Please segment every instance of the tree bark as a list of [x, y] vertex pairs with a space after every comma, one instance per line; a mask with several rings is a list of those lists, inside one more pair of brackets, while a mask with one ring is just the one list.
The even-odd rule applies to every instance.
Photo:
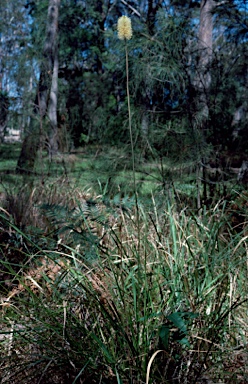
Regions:
[[211, 77], [210, 66], [212, 59], [212, 50], [213, 40], [212, 36], [213, 32], [213, 18], [214, 0], [201, 0], [200, 13], [200, 21], [198, 41], [198, 50], [199, 54], [198, 58], [197, 73], [195, 84], [196, 89], [198, 98], [197, 103], [197, 113], [198, 121], [200, 121], [203, 132], [206, 130], [207, 121], [209, 116], [209, 108], [208, 97], [211, 84]]
[[[140, 104], [142, 105], [141, 116], [141, 136], [144, 153], [142, 154], [146, 155], [147, 146], [149, 145], [148, 140], [150, 118], [148, 110], [149, 110], [151, 103], [151, 96], [149, 95], [149, 91], [146, 83], [146, 79], [144, 79], [144, 88], [140, 95]], [[157, 12], [162, 5], [162, 0], [148, 0], [148, 5], [146, 17], [146, 23], [149, 34], [152, 36], [154, 35], [154, 31]]]
[[[33, 114], [30, 118], [30, 124], [29, 129], [26, 133], [17, 165], [17, 173], [32, 173], [34, 168], [37, 153], [41, 143], [41, 136], [43, 129], [43, 122], [47, 112], [48, 107], [50, 115], [52, 128], [56, 133], [57, 120], [57, 116], [55, 117], [57, 110], [57, 84], [58, 72], [57, 43], [58, 21], [58, 13], [60, 2], [60, 0], [49, 0], [48, 11], [46, 35], [43, 52], [43, 62], [41, 67], [40, 76], [34, 107]], [[50, 94], [50, 103], [48, 100]]]
[[5, 93], [1, 91], [1, 87], [0, 89], [0, 142], [3, 142], [4, 138], [5, 131], [7, 124], [8, 110], [9, 104], [9, 100], [7, 94], [3, 94]]
[[[59, 148], [58, 137], [58, 128], [57, 115], [58, 93], [58, 72], [59, 68], [58, 51], [58, 41], [57, 37], [55, 41], [54, 54], [53, 71], [52, 80], [48, 110], [48, 117], [50, 122], [50, 126], [49, 149], [49, 154], [50, 158], [57, 154]], [[57, 6], [56, 11], [58, 14], [58, 8]], [[57, 13], [56, 18], [58, 21], [58, 15]], [[57, 31], [54, 31], [55, 35], [57, 34]]]
[[[202, 176], [203, 184], [203, 200], [206, 204], [207, 198], [207, 183], [204, 172], [206, 160], [204, 154], [204, 146], [206, 134], [208, 128], [209, 110], [209, 94], [211, 83], [211, 76], [210, 67], [212, 59], [213, 36], [213, 12], [215, 5], [214, 0], [201, 0], [200, 9], [200, 20], [198, 40], [198, 59], [194, 83], [196, 94], [196, 118], [195, 123], [196, 129], [200, 129], [202, 138], [202, 144], [200, 144], [201, 163], [197, 172], [201, 169], [203, 170]], [[198, 200], [198, 210], [200, 203]]]
[[[234, 113], [232, 123], [231, 125], [233, 129], [232, 135], [232, 139], [235, 140], [239, 138], [242, 121], [246, 120], [248, 117], [248, 102], [247, 97], [244, 93], [244, 98], [241, 106], [238, 107]], [[246, 77], [245, 86], [246, 90], [248, 90], [248, 71], [246, 71], [245, 76]]]

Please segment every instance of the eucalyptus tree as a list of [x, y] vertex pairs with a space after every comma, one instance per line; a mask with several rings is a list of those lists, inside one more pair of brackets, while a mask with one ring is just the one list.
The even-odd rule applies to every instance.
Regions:
[[200, 9], [199, 31], [198, 36], [198, 55], [197, 70], [195, 78], [195, 87], [197, 91], [198, 95], [198, 106], [200, 117], [202, 129], [205, 130], [209, 115], [209, 104], [208, 99], [211, 83], [211, 71], [210, 71], [213, 52], [213, 20], [214, 0], [201, 0]]
[[[10, 1], [2, 0], [0, 4], [0, 140], [2, 140], [4, 136], [4, 132], [6, 127], [8, 118], [12, 120], [10, 124], [14, 124], [12, 117], [14, 114], [18, 113], [22, 98], [22, 96], [19, 92], [18, 82], [19, 74], [19, 70], [18, 63], [21, 56], [26, 54], [26, 44], [28, 40], [28, 35], [29, 31], [26, 12], [24, 6], [24, 0]], [[22, 68], [22, 75], [23, 75], [27, 68]]]
[[[232, 126], [231, 135], [240, 124], [241, 120], [237, 124], [237, 116], [245, 115], [246, 104], [241, 100], [247, 86], [242, 71], [246, 70], [245, 48], [244, 31], [246, 23], [244, 19], [245, 10], [242, 11], [235, 1], [198, 0], [194, 1], [170, 0], [115, 1], [99, 0], [87, 1], [61, 0], [58, 22], [59, 38], [59, 46], [57, 51], [57, 28], [49, 36], [44, 27], [47, 16], [48, 0], [27, 1], [30, 18], [34, 21], [29, 24], [32, 38], [25, 43], [26, 52], [30, 52], [35, 67], [31, 83], [39, 76], [34, 110], [30, 115], [30, 125], [26, 124], [27, 132], [18, 164], [19, 169], [32, 169], [41, 134], [46, 135], [52, 153], [57, 151], [56, 131], [62, 120], [70, 131], [76, 145], [83, 141], [102, 141], [110, 143], [127, 142], [126, 117], [125, 69], [124, 48], [116, 38], [116, 23], [119, 16], [127, 13], [133, 20], [134, 38], [128, 43], [133, 117], [135, 130], [135, 141], [142, 149], [145, 145], [150, 153], [169, 158], [174, 162], [200, 162], [221, 137], [220, 129], [224, 99], [229, 106], [225, 126]], [[228, 86], [235, 83], [237, 77], [241, 83], [234, 87], [237, 102], [230, 101]], [[26, 99], [32, 95], [22, 86], [21, 90]], [[234, 35], [240, 43], [235, 45]], [[45, 44], [51, 45], [51, 49], [46, 49]], [[231, 65], [237, 55], [237, 60]]]
[[[202, 154], [204, 190], [204, 201], [207, 197], [206, 185], [205, 181], [209, 180], [210, 195], [214, 195], [217, 181], [224, 180], [233, 161], [232, 156], [241, 165], [248, 144], [244, 139], [238, 140], [239, 131], [244, 132], [244, 126], [247, 126], [247, 102], [247, 65], [245, 64], [247, 55], [247, 45], [245, 41], [247, 37], [247, 8], [241, 9], [245, 2], [228, 0], [223, 1], [201, 0], [201, 6], [199, 30], [197, 72], [195, 79], [196, 101], [196, 117], [195, 126], [200, 128], [202, 132], [202, 147], [208, 147], [211, 151], [211, 156], [205, 154], [203, 149]], [[216, 172], [210, 175], [206, 175], [205, 170], [210, 158], [212, 167], [225, 169], [223, 175]], [[223, 191], [225, 192], [225, 185]]]
[[9, 79], [8, 72], [8, 64], [7, 59], [10, 52], [12, 50], [10, 40], [13, 39], [13, 33], [9, 33], [11, 28], [11, 19], [9, 11], [9, 7], [6, 1], [0, 4], [0, 16], [1, 20], [0, 27], [0, 37], [1, 41], [0, 48], [0, 141], [2, 141], [4, 137], [4, 132], [6, 127], [7, 121], [9, 101], [8, 96], [8, 92], [9, 88], [8, 83]]
[[[209, 162], [209, 158], [216, 160], [216, 166], [219, 167], [225, 149], [243, 148], [242, 157], [247, 149], [247, 142], [244, 135], [247, 125], [247, 5], [245, 1], [224, 1], [202, 0], [200, 1], [172, 1], [163, 3], [156, 15], [152, 35], [143, 29], [138, 36], [145, 37], [134, 47], [134, 52], [139, 52], [138, 61], [134, 54], [134, 70], [137, 93], [135, 100], [137, 104], [142, 105], [142, 97], [138, 96], [142, 92], [149, 95], [149, 103], [143, 107], [149, 117], [156, 116], [154, 120], [143, 126], [149, 125], [153, 138], [150, 142], [154, 148], [158, 148], [160, 153], [166, 154], [167, 158], [182, 159], [186, 160], [195, 159], [195, 165]], [[233, 132], [242, 139], [233, 143]], [[205, 179], [205, 175], [199, 175], [201, 179]], [[206, 190], [203, 198], [206, 202]], [[199, 198], [199, 208], [201, 203]]]
[[248, 145], [245, 139], [248, 133], [247, 127], [248, 117], [248, 48], [247, 44], [248, 32], [248, 1], [229, 1], [221, 2], [217, 10], [217, 15], [218, 19], [222, 19], [222, 24], [225, 28], [223, 36], [221, 40], [222, 44], [222, 57], [224, 77], [228, 81], [230, 90], [229, 94], [233, 95], [232, 99], [225, 103], [229, 108], [225, 108], [230, 117], [231, 123], [229, 136], [233, 138], [229, 142], [233, 149], [239, 150], [241, 154], [247, 151], [244, 145]]
[[56, 0], [49, 3], [48, 12], [48, 28], [47, 35], [46, 44], [44, 48], [44, 55], [48, 57], [50, 62], [49, 66], [49, 70], [52, 69], [52, 78], [49, 97], [48, 104], [48, 113], [47, 113], [50, 125], [49, 140], [49, 153], [50, 157], [57, 154], [59, 146], [58, 137], [58, 121], [57, 117], [58, 101], [58, 76], [59, 68], [58, 45], [58, 24], [59, 14], [60, 0]]
[[57, 45], [58, 21], [58, 11], [60, 3], [60, 0], [49, 0], [48, 6], [47, 17], [46, 35], [44, 43], [43, 54], [43, 58], [41, 62], [39, 80], [34, 104], [33, 115], [30, 116], [31, 122], [29, 128], [25, 133], [25, 137], [23, 142], [21, 151], [17, 165], [17, 171], [21, 173], [33, 171], [37, 153], [40, 143], [41, 135], [43, 132], [43, 122], [48, 110], [49, 123], [51, 127], [50, 141], [52, 153], [57, 150], [56, 136], [57, 132], [57, 97], [58, 67]]

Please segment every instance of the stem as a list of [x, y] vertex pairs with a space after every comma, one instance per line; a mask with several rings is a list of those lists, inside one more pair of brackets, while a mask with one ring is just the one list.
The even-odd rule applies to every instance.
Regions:
[[134, 186], [135, 202], [137, 214], [138, 224], [138, 248], [139, 250], [140, 238], [140, 227], [139, 212], [138, 201], [137, 186], [135, 172], [135, 159], [134, 148], [132, 131], [132, 127], [131, 110], [130, 103], [129, 82], [129, 74], [128, 57], [128, 53], [127, 42], [125, 38], [125, 42], [126, 62], [126, 84], [127, 96], [128, 106], [129, 126], [130, 140], [131, 144], [132, 160], [132, 164], [133, 182]]

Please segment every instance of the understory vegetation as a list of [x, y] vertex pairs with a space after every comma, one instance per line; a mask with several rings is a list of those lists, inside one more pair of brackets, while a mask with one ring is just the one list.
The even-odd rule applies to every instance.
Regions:
[[[197, 183], [192, 183], [193, 173], [178, 183], [176, 178], [166, 185], [163, 181], [160, 168], [151, 163], [137, 165], [138, 200], [136, 204], [131, 185], [131, 167], [125, 156], [120, 170], [121, 152], [92, 147], [91, 150], [75, 153], [72, 168], [68, 157], [59, 162], [43, 160], [43, 171], [37, 168], [35, 177], [15, 175], [11, 179], [11, 165], [2, 161], [1, 169], [9, 171], [7, 179], [2, 171], [0, 221], [0, 287], [1, 291], [0, 316], [0, 377], [2, 383], [59, 383], [130, 383], [134, 384], [149, 383], [246, 383], [248, 378], [247, 343], [248, 316], [247, 311], [247, 242], [247, 192], [240, 186], [231, 187], [227, 185], [228, 192], [225, 198], [217, 199], [197, 210]], [[7, 151], [7, 145], [2, 145], [1, 152]], [[103, 167], [103, 151], [105, 155], [105, 173]], [[10, 145], [12, 149], [14, 165], [14, 146]], [[146, 178], [147, 166], [150, 177]], [[102, 173], [98, 168], [102, 163]]]
[[117, 1], [113, 0], [1, 0], [0, 7], [0, 363], [0, 383], [5, 384], [242, 384], [248, 383], [248, 145], [248, 101], [247, 95], [248, 77], [247, 25], [248, 1], [178, 0]]

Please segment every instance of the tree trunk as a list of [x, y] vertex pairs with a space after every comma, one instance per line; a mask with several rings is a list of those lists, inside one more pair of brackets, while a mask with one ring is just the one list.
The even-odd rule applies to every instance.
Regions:
[[211, 83], [211, 79], [210, 66], [212, 59], [212, 48], [213, 40], [212, 36], [213, 30], [213, 18], [214, 0], [201, 0], [200, 15], [200, 19], [198, 47], [199, 54], [198, 55], [197, 75], [195, 81], [195, 86], [197, 93], [198, 98], [197, 103], [197, 112], [198, 122], [200, 122], [201, 128], [205, 131], [207, 127], [207, 122], [209, 115], [208, 97]]
[[148, 148], [150, 148], [149, 141], [149, 130], [150, 120], [150, 116], [148, 111], [150, 106], [150, 100], [149, 95], [143, 96], [145, 95], [141, 95], [142, 108], [141, 123], [141, 132], [140, 130], [141, 136], [141, 141], [143, 156], [146, 156]]
[[[49, 155], [50, 159], [55, 155], [57, 154], [59, 146], [58, 139], [58, 130], [57, 115], [58, 93], [58, 72], [59, 68], [58, 53], [58, 39], [56, 39], [54, 50], [54, 58], [53, 69], [52, 82], [50, 94], [50, 98], [48, 108], [48, 115], [50, 123], [50, 127], [49, 148]], [[57, 8], [57, 13], [58, 11], [58, 6]], [[57, 14], [57, 18], [58, 20], [58, 16]]]
[[8, 111], [9, 103], [8, 95], [1, 91], [1, 87], [0, 89], [0, 142], [3, 142], [5, 133], [5, 131], [7, 124]]
[[238, 176], [238, 182], [243, 183], [245, 185], [247, 185], [248, 183], [248, 161], [243, 161], [243, 162], [239, 171]]
[[43, 121], [47, 112], [48, 102], [48, 98], [51, 90], [50, 102], [49, 104], [50, 116], [52, 116], [51, 124], [54, 130], [57, 123], [57, 117], [54, 119], [54, 109], [56, 114], [57, 104], [57, 83], [58, 71], [57, 67], [58, 65], [56, 56], [57, 46], [58, 14], [60, 0], [49, 0], [46, 36], [43, 52], [43, 62], [41, 67], [39, 83], [36, 96], [33, 116], [30, 117], [30, 125], [23, 142], [22, 147], [17, 166], [17, 172], [22, 173], [32, 173], [33, 171], [37, 154], [41, 140], [41, 136], [43, 129]]
[[[146, 156], [147, 147], [149, 147], [148, 139], [149, 129], [150, 118], [148, 110], [150, 109], [151, 103], [151, 97], [146, 83], [146, 79], [144, 79], [144, 88], [140, 95], [140, 104], [142, 105], [141, 126], [141, 135], [143, 150], [143, 155]], [[146, 17], [146, 23], [148, 31], [151, 36], [154, 35], [154, 31], [156, 18], [156, 14], [161, 6], [162, 2], [161, 0], [148, 0], [148, 5]]]
[[[196, 128], [201, 129], [202, 141], [202, 146], [204, 146], [206, 134], [208, 128], [209, 110], [209, 94], [211, 83], [211, 76], [210, 67], [212, 59], [213, 31], [213, 12], [215, 4], [213, 0], [201, 0], [200, 11], [200, 22], [198, 40], [198, 55], [197, 72], [194, 84], [197, 96], [196, 103]], [[199, 164], [199, 169], [203, 169], [203, 173], [202, 177], [203, 181], [203, 201], [207, 202], [207, 193], [206, 182], [204, 172], [206, 160], [204, 158], [203, 148], [201, 146], [200, 148], [202, 160], [201, 159], [202, 164]], [[198, 205], [200, 204], [198, 200]]]
[[[234, 113], [233, 117], [232, 124], [231, 123], [233, 129], [232, 136], [233, 140], [235, 140], [239, 138], [242, 121], [243, 121], [248, 118], [248, 105], [247, 96], [244, 94], [242, 105], [238, 107]], [[246, 71], [245, 76], [246, 80], [245, 85], [247, 91], [248, 89], [248, 71]]]

